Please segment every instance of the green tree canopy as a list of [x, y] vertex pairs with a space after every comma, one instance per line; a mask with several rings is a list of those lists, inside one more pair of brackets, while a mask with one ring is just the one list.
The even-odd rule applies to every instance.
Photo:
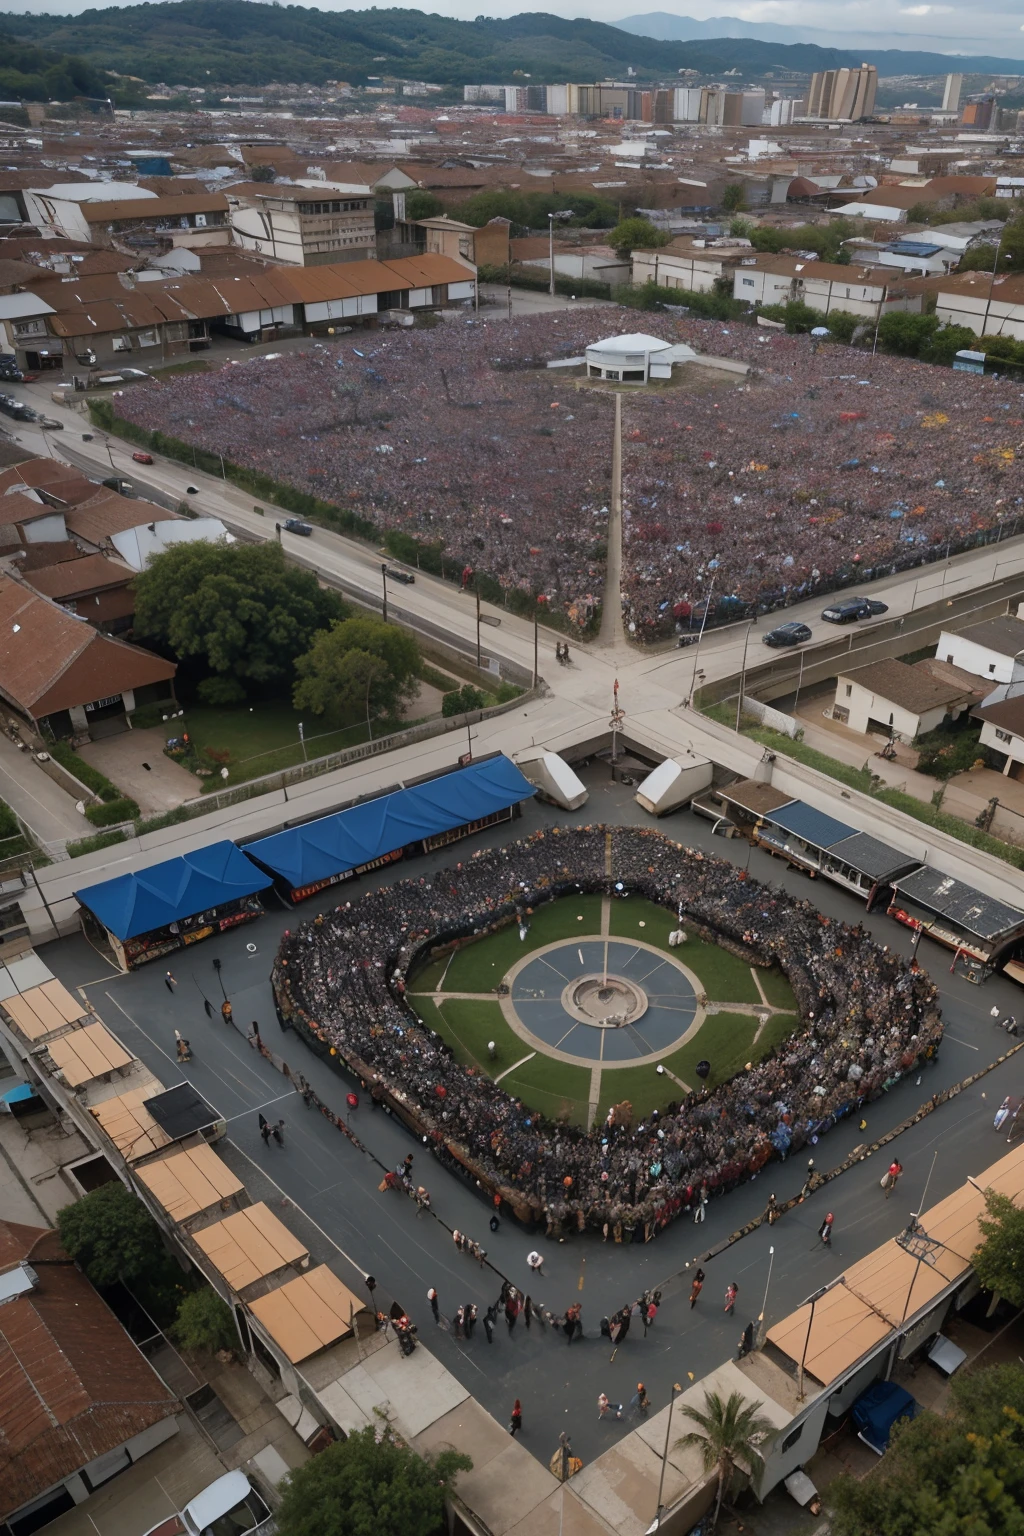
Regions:
[[235, 1350], [238, 1340], [231, 1310], [211, 1286], [204, 1285], [188, 1294], [181, 1300], [171, 1332], [177, 1343], [183, 1348], [213, 1354], [221, 1350]]
[[163, 1255], [159, 1230], [143, 1203], [118, 1180], [113, 1180], [58, 1212], [57, 1223], [62, 1246], [81, 1267], [91, 1282], [98, 1287], [110, 1286], [120, 1279], [130, 1284], [150, 1272]]
[[444, 205], [434, 193], [420, 188], [411, 188], [406, 191], [406, 218], [412, 221], [439, 216], [444, 212]]
[[934, 315], [893, 312], [883, 316], [878, 327], [879, 344], [884, 350], [905, 356], [917, 357], [923, 348], [929, 344], [938, 328], [938, 321]]
[[1008, 1196], [990, 1189], [985, 1192], [987, 1216], [978, 1223], [985, 1239], [972, 1257], [976, 1274], [984, 1287], [999, 1294], [1016, 1307], [1024, 1307], [1024, 1211], [1017, 1208]]
[[459, 1471], [471, 1471], [472, 1463], [469, 1457], [448, 1449], [427, 1460], [399, 1442], [388, 1425], [378, 1439], [374, 1426], [370, 1425], [329, 1448], [289, 1474], [276, 1518], [280, 1536], [436, 1536], [444, 1529], [444, 1500]]
[[178, 659], [196, 658], [209, 669], [216, 690], [210, 701], [224, 703], [243, 696], [247, 686], [280, 687], [290, 676], [295, 660], [309, 648], [314, 635], [347, 612], [338, 595], [320, 588], [314, 574], [287, 565], [279, 544], [247, 545], [195, 541], [173, 547], [155, 556], [136, 580], [136, 628], [138, 635], [164, 643]]
[[879, 1468], [863, 1480], [844, 1474], [830, 1485], [827, 1496], [834, 1536], [978, 1536], [1021, 1536], [1024, 1524], [1024, 1370], [1014, 1364], [981, 1371], [952, 1381], [950, 1412], [943, 1418], [929, 1412], [895, 1425], [889, 1449]]
[[724, 211], [731, 213], [735, 213], [744, 208], [746, 202], [743, 182], [737, 181], [727, 184], [723, 191], [721, 205]]
[[408, 632], [374, 617], [342, 619], [314, 636], [310, 650], [295, 663], [297, 679], [293, 693], [294, 707], [343, 720], [366, 718], [368, 705], [371, 716], [391, 712], [415, 693], [420, 662], [418, 643]]
[[617, 212], [616, 204], [592, 194], [574, 192], [555, 194], [495, 190], [479, 193], [451, 210], [453, 217], [479, 227], [496, 217], [507, 218], [513, 226], [512, 234], [516, 235], [532, 229], [547, 229], [549, 213], [569, 212], [572, 216], [558, 222], [567, 226], [602, 228], [610, 227], [616, 222]]
[[648, 219], [637, 216], [622, 219], [608, 235], [607, 242], [621, 258], [630, 255], [635, 248], [658, 248], [668, 243], [670, 236], [659, 229]]
[[995, 273], [998, 259], [998, 274], [1024, 270], [1024, 215], [1018, 214], [1004, 226], [1001, 236], [994, 233], [990, 242], [971, 246], [964, 254], [958, 265], [957, 271], [980, 271], [988, 273]]

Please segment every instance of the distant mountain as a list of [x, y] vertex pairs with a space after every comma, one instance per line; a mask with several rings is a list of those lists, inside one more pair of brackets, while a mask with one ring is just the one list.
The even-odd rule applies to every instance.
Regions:
[[[340, 79], [361, 85], [370, 76], [392, 75], [444, 84], [589, 81], [633, 75], [637, 81], [670, 80], [685, 68], [713, 78], [735, 68], [748, 78], [770, 71], [799, 73], [861, 63], [862, 52], [739, 38], [679, 41], [655, 39], [599, 23], [538, 13], [466, 22], [410, 9], [336, 11], [242, 0], [156, 0], [150, 3], [90, 10], [76, 16], [0, 14], [0, 38], [8, 50], [25, 44], [77, 57], [98, 71], [114, 71], [151, 83], [210, 87], [260, 86], [275, 82], [318, 84]], [[891, 51], [872, 55], [882, 74], [946, 72], [955, 61], [940, 54]], [[1008, 72], [1024, 68], [1007, 60], [971, 59], [970, 67]]]
[[[939, 53], [922, 50], [922, 41], [911, 34], [885, 34], [886, 46], [880, 46], [880, 37], [763, 22], [748, 22], [734, 16], [717, 16], [705, 20], [658, 11], [625, 18], [614, 24], [625, 32], [664, 41], [714, 41], [745, 39], [794, 45], [809, 44], [824, 48], [857, 51], [863, 59], [876, 62], [883, 57], [891, 61], [884, 74], [947, 72], [952, 69], [962, 69], [966, 72], [997, 72], [1015, 73], [1024, 71], [1024, 62], [990, 56], [961, 55], [954, 41], [943, 47], [941, 38], [927, 39], [928, 44], [939, 49]], [[908, 62], [911, 56], [930, 60], [922, 69]]]

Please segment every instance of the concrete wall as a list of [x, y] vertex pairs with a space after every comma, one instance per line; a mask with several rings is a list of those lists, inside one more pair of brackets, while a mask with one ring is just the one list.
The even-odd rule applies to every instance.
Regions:
[[943, 630], [937, 642], [936, 655], [939, 659], [952, 664], [993, 683], [1008, 683], [1011, 679], [1014, 659], [1012, 655], [1004, 655], [971, 639], [966, 635]]

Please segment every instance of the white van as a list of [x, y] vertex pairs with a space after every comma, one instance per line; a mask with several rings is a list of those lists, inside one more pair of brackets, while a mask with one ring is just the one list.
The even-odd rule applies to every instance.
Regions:
[[270, 1529], [271, 1511], [243, 1472], [237, 1470], [226, 1474], [209, 1485], [193, 1498], [182, 1512], [169, 1517], [146, 1532], [144, 1536], [242, 1536], [246, 1533]]

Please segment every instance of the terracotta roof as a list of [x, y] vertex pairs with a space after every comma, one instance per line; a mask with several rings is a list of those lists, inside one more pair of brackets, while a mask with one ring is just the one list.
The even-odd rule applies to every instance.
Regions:
[[182, 196], [159, 196], [152, 199], [134, 199], [118, 201], [87, 203], [83, 208], [86, 220], [90, 225], [127, 220], [149, 220], [155, 218], [173, 218], [193, 213], [226, 212], [229, 204], [223, 193], [203, 193], [202, 195]]
[[7, 1516], [81, 1468], [179, 1410], [179, 1405], [92, 1287], [59, 1246], [54, 1233], [0, 1221], [0, 1258], [5, 1269], [22, 1260], [30, 1262], [39, 1280], [35, 1288], [0, 1307], [0, 1516]]
[[30, 585], [45, 596], [57, 601], [74, 598], [125, 585], [131, 581], [135, 573], [130, 568], [99, 554], [70, 560], [25, 574]]
[[90, 495], [65, 510], [65, 524], [69, 532], [87, 543], [99, 546], [112, 535], [151, 521], [157, 516], [160, 521], [177, 519], [178, 514], [154, 507], [152, 503], [134, 501], [106, 488], [98, 487], [89, 483]]
[[100, 633], [23, 583], [0, 575], [0, 692], [14, 707], [35, 718], [135, 688], [172, 678], [176, 670], [174, 663]]

